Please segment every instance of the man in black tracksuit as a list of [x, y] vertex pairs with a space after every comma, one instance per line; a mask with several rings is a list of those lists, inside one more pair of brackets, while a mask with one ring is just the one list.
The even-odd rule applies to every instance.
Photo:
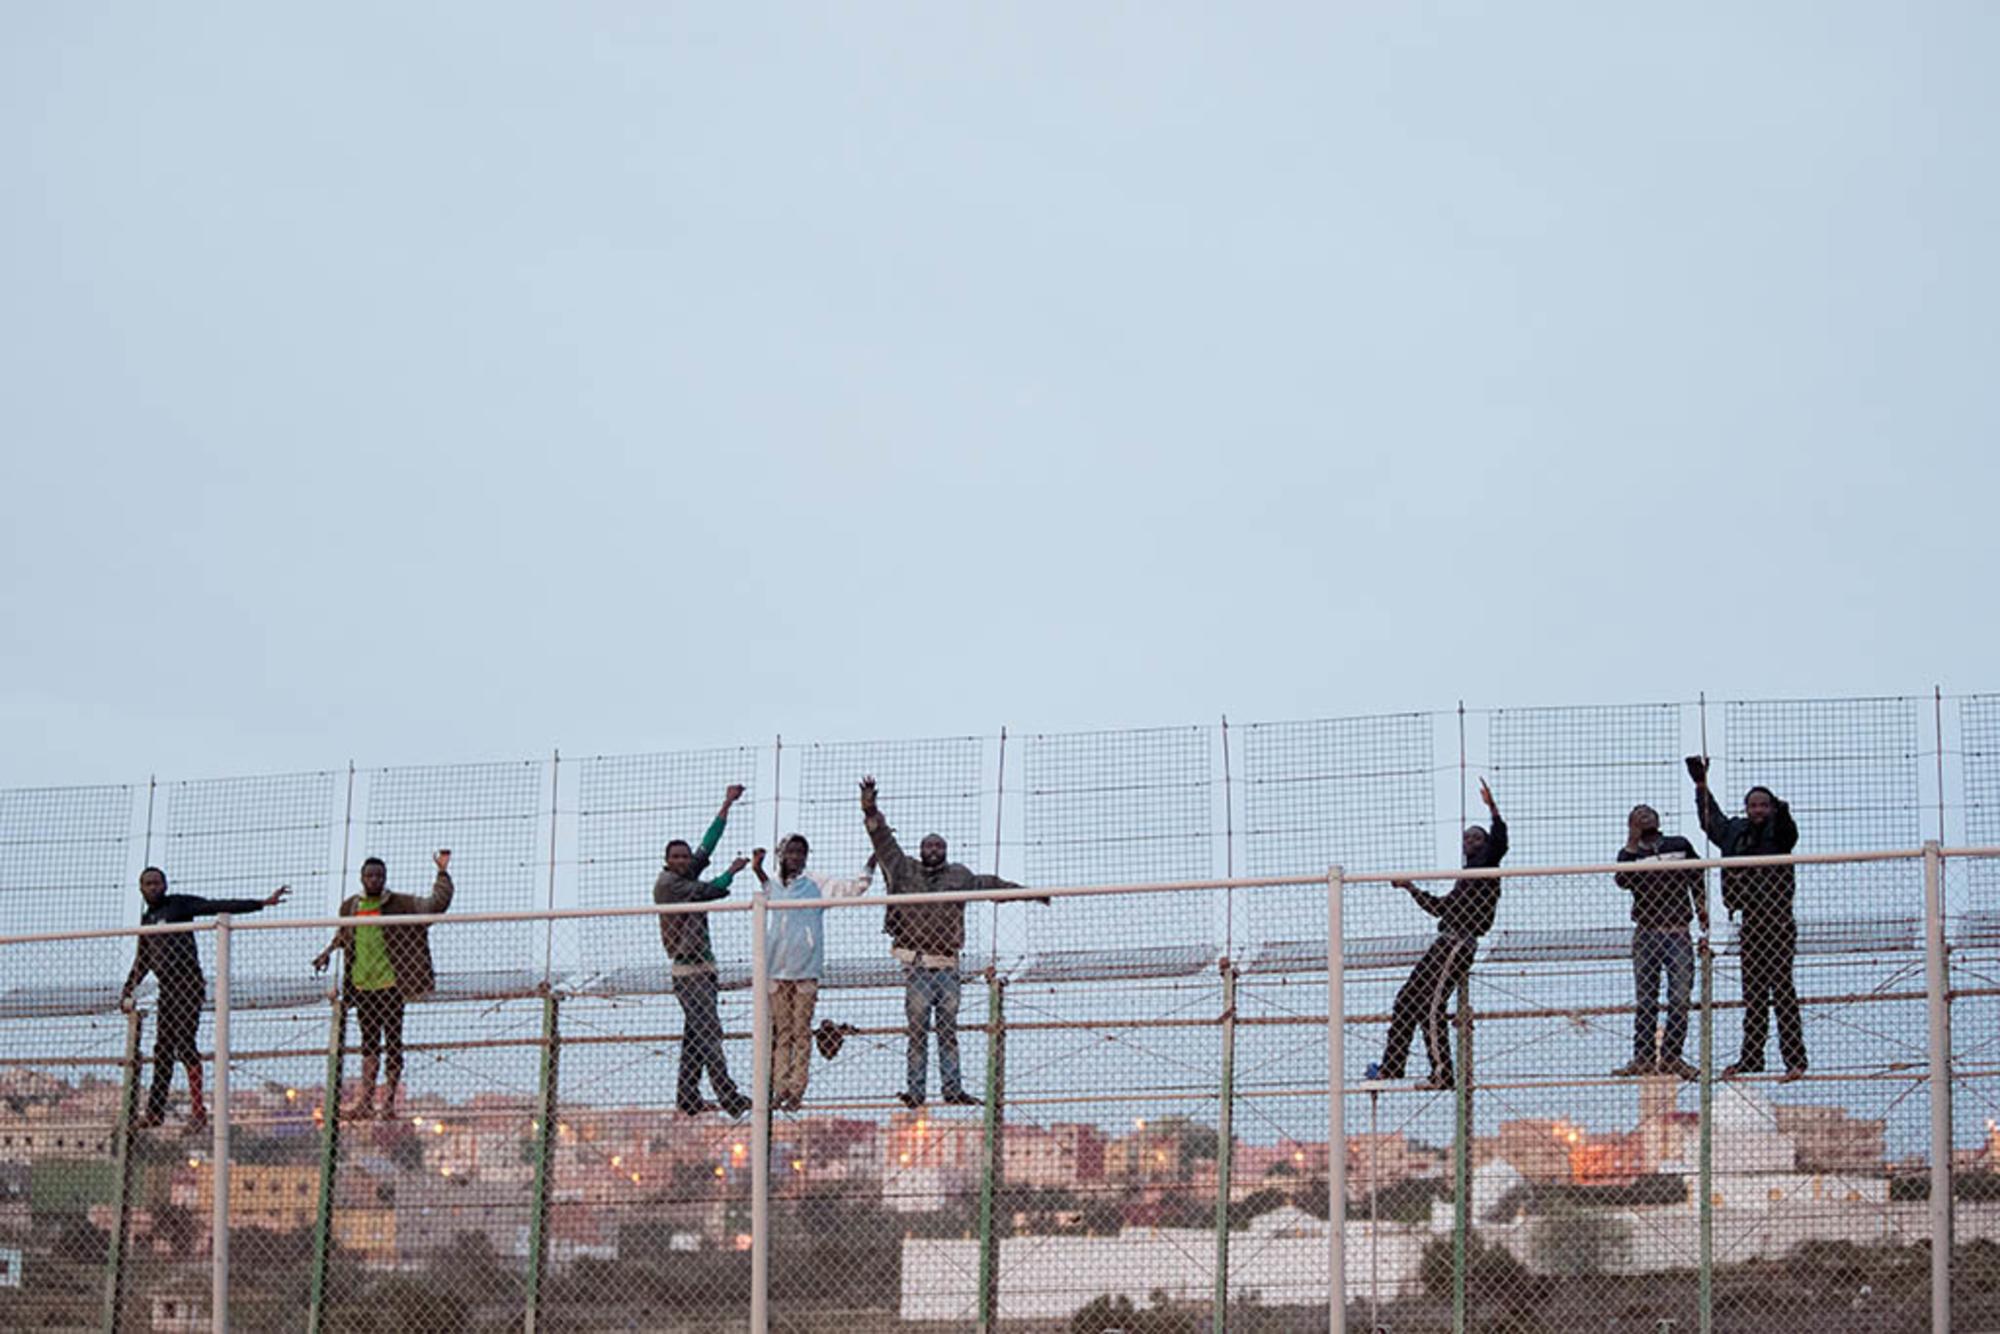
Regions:
[[[1786, 1068], [1781, 1083], [1801, 1079], [1809, 1065], [1792, 969], [1797, 933], [1792, 909], [1795, 881], [1793, 866], [1724, 868], [1721, 880], [1723, 905], [1733, 918], [1740, 912], [1739, 947], [1744, 1010], [1742, 1044], [1738, 1061], [1722, 1070], [1722, 1078], [1763, 1071], [1768, 1013], [1775, 1016], [1781, 1056]], [[1761, 785], [1746, 793], [1744, 817], [1727, 818], [1707, 788], [1705, 762], [1696, 757], [1688, 762], [1696, 784], [1697, 813], [1708, 836], [1724, 857], [1784, 855], [1797, 846], [1799, 832], [1787, 804]]]
[[[138, 936], [136, 957], [121, 991], [121, 1007], [130, 1008], [137, 984], [151, 971], [158, 985], [154, 1065], [147, 1107], [138, 1124], [148, 1128], [160, 1125], [167, 1110], [175, 1063], [185, 1066], [191, 1095], [187, 1132], [198, 1133], [207, 1123], [201, 1067], [196, 1038], [206, 988], [194, 937], [189, 932]], [[157, 867], [147, 867], [140, 876], [140, 890], [146, 905], [140, 924], [144, 926], [191, 923], [204, 915], [253, 913], [281, 902], [290, 892], [283, 886], [264, 899], [211, 899], [195, 895], [169, 893], [166, 875]]]
[[[1471, 967], [1479, 939], [1492, 927], [1502, 887], [1498, 878], [1461, 879], [1442, 897], [1427, 894], [1410, 881], [1397, 881], [1423, 911], [1439, 919], [1439, 934], [1396, 996], [1384, 1056], [1369, 1072], [1369, 1079], [1401, 1079], [1414, 1033], [1421, 1022], [1431, 1073], [1426, 1087], [1441, 1089], [1453, 1087], [1454, 1075], [1445, 1008]], [[1491, 815], [1491, 831], [1476, 825], [1465, 829], [1462, 841], [1463, 865], [1468, 869], [1497, 867], [1508, 849], [1508, 832], [1487, 783], [1482, 779], [1479, 792]]]

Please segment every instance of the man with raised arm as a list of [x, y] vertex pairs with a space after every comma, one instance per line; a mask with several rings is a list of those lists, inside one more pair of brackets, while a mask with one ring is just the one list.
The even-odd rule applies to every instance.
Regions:
[[[312, 961], [315, 972], [324, 971], [334, 950], [344, 955], [343, 991], [346, 1007], [355, 1014], [360, 1036], [361, 1078], [358, 1094], [342, 1115], [355, 1121], [377, 1116], [376, 1081], [379, 1063], [383, 1076], [379, 1114], [383, 1120], [395, 1119], [404, 1063], [403, 1026], [406, 1003], [429, 993], [436, 983], [426, 924], [384, 926], [370, 925], [340, 927], [326, 948]], [[359, 871], [363, 891], [342, 901], [339, 916], [372, 918], [442, 914], [448, 910], [456, 890], [448, 869], [451, 852], [439, 849], [433, 859], [436, 872], [431, 893], [424, 895], [386, 892], [387, 867], [379, 857], [367, 857]]]
[[[135, 958], [121, 991], [120, 1008], [131, 1009], [135, 987], [151, 971], [158, 985], [154, 1065], [147, 1108], [137, 1124], [148, 1129], [160, 1125], [166, 1114], [175, 1064], [185, 1065], [191, 1103], [186, 1129], [189, 1134], [198, 1133], [208, 1124], [196, 1037], [206, 986], [192, 932], [138, 936]], [[282, 902], [290, 888], [283, 885], [263, 899], [211, 899], [196, 895], [168, 893], [168, 880], [161, 869], [151, 866], [142, 871], [138, 885], [145, 904], [141, 926], [185, 924], [204, 916], [253, 913]]]
[[[1702, 951], [1708, 948], [1709, 921], [1703, 873], [1698, 869], [1674, 868], [1672, 864], [1699, 859], [1699, 853], [1684, 836], [1663, 836], [1657, 811], [1642, 803], [1629, 812], [1627, 840], [1615, 860], [1644, 868], [1616, 873], [1615, 884], [1630, 892], [1635, 993], [1633, 1057], [1628, 1064], [1611, 1072], [1616, 1078], [1668, 1073], [1690, 1081], [1700, 1073], [1682, 1058], [1694, 970], [1694, 951], [1687, 934], [1690, 921], [1700, 921]], [[1658, 994], [1663, 976], [1667, 986], [1666, 1021], [1657, 1034]]]
[[[718, 981], [707, 913], [665, 914], [658, 917], [662, 943], [672, 962], [673, 994], [683, 1010], [684, 1022], [677, 1083], [677, 1108], [690, 1117], [709, 1110], [701, 1095], [701, 1079], [706, 1070], [719, 1106], [730, 1118], [741, 1117], [753, 1103], [738, 1090], [728, 1071], [717, 1004]], [[727, 786], [720, 809], [695, 849], [678, 837], [665, 845], [665, 866], [655, 882], [652, 901], [659, 905], [709, 902], [726, 898], [735, 875], [749, 863], [738, 856], [726, 871], [711, 880], [700, 880], [724, 831], [731, 808], [745, 793], [741, 783]]]
[[[898, 1098], [908, 1108], [920, 1107], [926, 1101], [928, 1072], [928, 1031], [936, 1030], [943, 1101], [956, 1105], [977, 1105], [982, 1101], [963, 1089], [957, 1030], [961, 988], [958, 957], [964, 942], [964, 903], [956, 902], [892, 906], [885, 923], [895, 957], [903, 964], [906, 984], [907, 1086]], [[924, 836], [916, 860], [908, 859], [878, 807], [876, 783], [872, 776], [860, 780], [860, 802], [866, 828], [890, 896], [1020, 887], [998, 876], [978, 874], [947, 859], [947, 841], [935, 832]]]
[[[802, 908], [769, 913], [766, 935], [766, 969], [771, 997], [773, 1056], [771, 1079], [773, 1110], [799, 1110], [809, 1081], [813, 1014], [824, 961], [823, 908]], [[778, 879], [774, 882], [764, 869], [765, 848], [754, 848], [750, 866], [772, 901], [818, 901], [824, 898], [859, 897], [870, 889], [875, 861], [872, 855], [857, 878], [814, 877], [805, 871], [810, 846], [804, 836], [793, 832], [778, 844]]]
[[[1775, 1015], [1781, 1057], [1786, 1069], [1779, 1082], [1793, 1082], [1804, 1077], [1809, 1063], [1793, 975], [1796, 929], [1792, 903], [1796, 884], [1792, 865], [1722, 869], [1722, 902], [1732, 918], [1740, 913], [1739, 945], [1743, 1015], [1742, 1043], [1738, 1060], [1721, 1071], [1723, 1079], [1764, 1071], [1768, 1017]], [[1696, 755], [1687, 760], [1702, 826], [1723, 857], [1784, 855], [1793, 852], [1800, 834], [1787, 804], [1762, 785], [1748, 789], [1744, 817], [1726, 817], [1708, 789], [1706, 759]]]
[[[1409, 881], [1396, 881], [1423, 911], [1438, 919], [1439, 933], [1396, 996], [1383, 1058], [1366, 1072], [1369, 1080], [1403, 1079], [1407, 1057], [1416, 1028], [1421, 1024], [1431, 1072], [1425, 1086], [1439, 1090], [1454, 1087], [1454, 1071], [1446, 1015], [1448, 1002], [1472, 965], [1479, 939], [1492, 927], [1502, 887], [1498, 878], [1459, 879], [1444, 896], [1430, 895]], [[1490, 829], [1472, 824], [1462, 834], [1463, 867], [1470, 869], [1498, 867], [1508, 848], [1508, 830], [1486, 781], [1480, 780], [1480, 795], [1490, 814]], [[1340, 948], [1340, 942], [1330, 940], [1328, 948]]]

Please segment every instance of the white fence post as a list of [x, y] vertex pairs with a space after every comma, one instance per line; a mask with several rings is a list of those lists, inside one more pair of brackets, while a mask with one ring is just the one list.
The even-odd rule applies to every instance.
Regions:
[[215, 967], [217, 980], [214, 1025], [214, 1067], [209, 1108], [212, 1132], [212, 1163], [211, 1323], [214, 1334], [227, 1334], [229, 1326], [229, 1255], [230, 1222], [229, 1199], [230, 1164], [229, 1153], [230, 1110], [229, 1081], [231, 998], [231, 954], [232, 916], [226, 912], [216, 917]]
[[1327, 1043], [1328, 1069], [1328, 1207], [1328, 1317], [1330, 1334], [1345, 1334], [1344, 1229], [1346, 1206], [1346, 1142], [1344, 1100], [1344, 1013], [1343, 870], [1336, 865], [1328, 875], [1327, 975], [1328, 1026]]
[[1949, 984], [1942, 877], [1942, 857], [1939, 843], [1933, 839], [1923, 845], [1926, 985], [1929, 1016], [1930, 1180], [1931, 1248], [1930, 1256], [1932, 1329], [1935, 1334], [1950, 1334], [1952, 1313], [1951, 1280], [1953, 1237], [1951, 1041], [1948, 993]]
[[768, 1316], [770, 1148], [771, 1024], [769, 978], [765, 952], [768, 928], [768, 893], [761, 886], [752, 894], [751, 927], [753, 1079], [751, 1116], [752, 1176], [752, 1228], [750, 1318], [750, 1334], [768, 1334]]

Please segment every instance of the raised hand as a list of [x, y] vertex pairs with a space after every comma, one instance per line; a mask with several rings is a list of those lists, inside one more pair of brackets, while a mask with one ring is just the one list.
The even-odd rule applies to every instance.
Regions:
[[875, 814], [877, 810], [876, 780], [871, 776], [864, 776], [859, 785], [861, 808], [865, 816]]
[[753, 848], [750, 864], [760, 878], [763, 874], [763, 866], [766, 855], [766, 849], [762, 847]]
[[434, 855], [434, 863], [439, 872], [447, 872], [452, 853], [448, 850], [439, 850]]
[[330, 952], [323, 952], [312, 960], [312, 968], [315, 973], [323, 973], [329, 964]]
[[726, 809], [732, 806], [744, 796], [746, 788], [743, 784], [738, 783], [728, 785], [725, 790], [724, 807]]
[[264, 906], [269, 907], [275, 906], [288, 896], [290, 892], [289, 886], [281, 886], [264, 900]]
[[729, 874], [733, 875], [741, 871], [750, 864], [748, 859], [739, 855], [732, 861], [727, 869]]
[[1490, 812], [1497, 814], [1497, 807], [1491, 790], [1486, 780], [1482, 778], [1479, 784], [1479, 790], [1480, 798]]
[[1408, 880], [1395, 880], [1391, 882], [1393, 887], [1399, 888], [1413, 894], [1420, 892], [1417, 885], [1413, 882]]

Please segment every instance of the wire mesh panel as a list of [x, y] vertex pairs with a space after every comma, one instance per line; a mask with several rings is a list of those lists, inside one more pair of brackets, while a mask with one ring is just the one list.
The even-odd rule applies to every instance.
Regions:
[[[540, 760], [523, 762], [379, 769], [368, 774], [366, 814], [353, 859], [357, 872], [368, 856], [386, 862], [388, 892], [425, 896], [432, 890], [434, 853], [448, 849], [456, 892], [451, 905], [457, 911], [524, 911], [542, 906], [536, 851], [547, 795], [546, 767]], [[547, 934], [544, 926], [520, 923], [489, 928], [475, 936], [455, 932], [439, 936], [433, 949], [440, 995], [501, 994], [529, 989], [542, 980]], [[359, 893], [359, 883], [351, 883], [342, 890], [347, 897]]]
[[[1974, 846], [2000, 846], [2000, 694], [1965, 697], [1959, 704], [1964, 782], [1964, 816], [1967, 841]], [[2000, 911], [2000, 862], [1980, 858], [1969, 864], [1966, 884], [1979, 908]]]
[[[948, 857], [977, 871], [991, 869], [990, 854], [981, 844], [982, 797], [986, 761], [983, 737], [953, 737], [899, 742], [815, 743], [796, 752], [800, 768], [798, 813], [785, 832], [803, 832], [811, 846], [808, 871], [817, 876], [852, 877], [861, 873], [872, 849], [858, 805], [858, 782], [864, 775], [877, 778], [880, 806], [905, 852], [914, 858], [922, 837], [935, 832], [946, 840]], [[901, 979], [901, 968], [890, 957], [881, 914], [851, 910], [826, 915], [824, 985], [881, 984]], [[961, 954], [961, 972], [981, 971], [992, 957], [994, 909], [970, 906], [964, 913], [965, 944]], [[882, 892], [882, 877], [877, 876], [875, 893]]]
[[[1197, 880], [1215, 876], [1211, 777], [1212, 729], [1191, 727], [1130, 732], [1039, 735], [1023, 738], [1025, 871], [1028, 884], [1067, 886]], [[1141, 976], [1190, 971], [1212, 964], [1216, 956], [1217, 895], [1206, 891], [1156, 899], [1065, 899], [1029, 915], [1027, 933], [1034, 976], [1093, 976], [1107, 971]]]
[[[325, 771], [285, 775], [172, 782], [160, 785], [157, 792], [153, 860], [167, 875], [171, 892], [234, 905], [230, 911], [294, 918], [325, 916], [337, 906], [335, 880], [344, 775]], [[279, 936], [267, 932], [240, 937], [232, 957], [234, 976], [244, 982], [306, 979], [311, 951], [285, 953]], [[262, 902], [281, 886], [289, 887], [289, 898], [265, 907]]]
[[[1242, 729], [1246, 872], [1251, 876], [1324, 875], [1336, 864], [1353, 871], [1425, 867], [1435, 862], [1434, 721], [1430, 714], [1407, 714], [1376, 717], [1256, 724]], [[1312, 888], [1250, 891], [1243, 895], [1250, 947], [1240, 952], [1256, 971], [1323, 969], [1327, 921], [1325, 892]], [[1369, 916], [1347, 924], [1357, 934], [1377, 934], [1394, 928]]]
[[[137, 890], [127, 879], [132, 844], [136, 788], [128, 786], [0, 789], [0, 931], [11, 933], [88, 929], [136, 924], [142, 907]], [[44, 986], [58, 981], [107, 999], [115, 997], [116, 973], [129, 959], [131, 943], [107, 939], [14, 945], [0, 989], [29, 982]]]
[[1681, 705], [1649, 705], [1495, 710], [1489, 718], [1489, 758], [1493, 787], [1509, 817], [1513, 862], [1520, 865], [1608, 862], [1625, 839], [1628, 813], [1640, 803], [1653, 806], [1667, 832], [1685, 831], [1700, 841], [1685, 814], [1690, 807], [1688, 779], [1683, 766]]
[[[708, 874], [710, 878], [724, 870], [735, 855], [765, 841], [769, 826], [759, 818], [757, 787], [758, 751], [748, 748], [591, 758], [578, 766], [578, 895], [583, 908], [648, 905], [669, 839], [699, 843], [731, 784], [743, 784], [747, 795], [734, 809]], [[603, 975], [601, 986], [622, 992], [665, 986], [669, 970], [656, 923], [648, 919], [585, 919], [579, 932], [584, 968]], [[720, 968], [734, 979], [748, 967], [748, 932], [742, 916], [718, 915], [711, 920], [711, 938]], [[745, 895], [751, 886], [742, 880], [731, 887]]]

